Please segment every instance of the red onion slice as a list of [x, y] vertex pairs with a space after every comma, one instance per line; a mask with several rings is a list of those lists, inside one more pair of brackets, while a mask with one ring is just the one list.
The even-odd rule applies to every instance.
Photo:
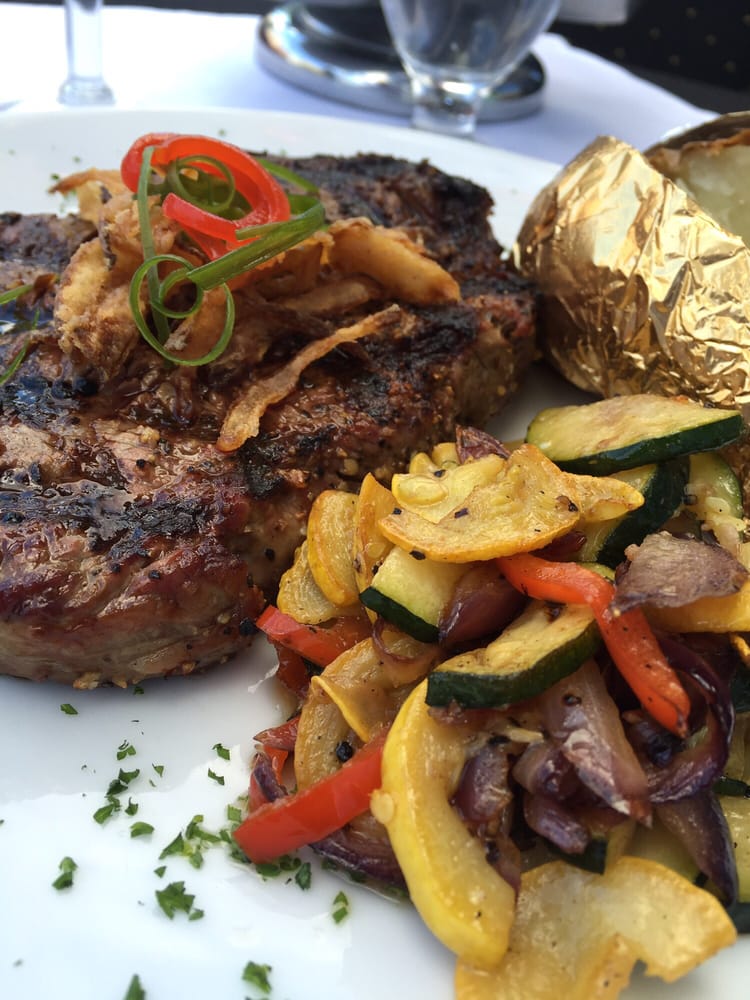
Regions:
[[648, 783], [643, 769], [626, 737], [618, 708], [608, 692], [598, 665], [593, 661], [589, 661], [577, 671], [545, 692], [540, 698], [546, 728], [575, 769], [582, 783], [616, 811], [642, 821], [648, 820], [651, 812]]

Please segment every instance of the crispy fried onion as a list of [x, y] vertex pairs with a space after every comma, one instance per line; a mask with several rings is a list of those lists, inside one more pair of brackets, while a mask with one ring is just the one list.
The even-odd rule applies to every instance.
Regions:
[[123, 181], [119, 170], [91, 168], [61, 178], [50, 188], [50, 192], [62, 194], [66, 196], [75, 193], [78, 201], [78, 211], [81, 216], [94, 224], [98, 224], [102, 205], [113, 196], [126, 193], [131, 201], [133, 197]]
[[218, 450], [231, 453], [258, 433], [261, 418], [269, 406], [284, 399], [294, 388], [301, 373], [308, 365], [324, 356], [341, 344], [348, 343], [376, 333], [394, 329], [401, 321], [402, 311], [398, 305], [392, 305], [352, 325], [340, 328], [327, 337], [310, 343], [285, 365], [269, 377], [252, 383], [229, 410], [222, 426], [217, 443]]
[[457, 282], [440, 264], [428, 257], [424, 249], [417, 245], [401, 230], [375, 226], [368, 219], [357, 218], [337, 221], [330, 226], [330, 233], [334, 238], [330, 253], [331, 266], [345, 275], [359, 274], [371, 277], [395, 297], [419, 305], [424, 305], [459, 300], [460, 294]]
[[[234, 451], [258, 432], [260, 420], [269, 405], [280, 401], [293, 389], [303, 369], [341, 344], [375, 333], [394, 330], [406, 320], [397, 302], [421, 306], [457, 301], [461, 294], [456, 280], [405, 232], [376, 225], [366, 218], [342, 219], [270, 261], [232, 280], [233, 292], [253, 295], [306, 316], [319, 316], [339, 326], [331, 335], [314, 340], [272, 376], [254, 382], [250, 371], [248, 386], [230, 406], [217, 443], [222, 452]], [[105, 379], [115, 377], [140, 340], [128, 296], [131, 279], [143, 260], [137, 205], [116, 172], [90, 169], [60, 179], [53, 190], [64, 194], [77, 193], [80, 213], [97, 226], [98, 238], [79, 247], [62, 276], [54, 313], [63, 351], [94, 366]], [[199, 309], [171, 330], [166, 348], [186, 359], [203, 357], [221, 327], [224, 291], [205, 295]], [[181, 258], [200, 264], [200, 259], [171, 221], [163, 217], [157, 198], [149, 206], [155, 255], [169, 256], [178, 245]], [[371, 315], [352, 324], [342, 318], [369, 305]], [[142, 292], [144, 312], [148, 307], [145, 285]]]
[[[124, 364], [140, 338], [129, 304], [129, 288], [132, 275], [143, 260], [136, 203], [131, 194], [109, 171], [87, 171], [61, 180], [54, 189], [63, 193], [76, 190], [79, 200], [80, 214], [96, 225], [99, 238], [84, 243], [77, 249], [62, 274], [54, 311], [61, 349], [72, 356], [90, 363], [106, 378], [114, 377]], [[157, 253], [168, 254], [174, 247], [176, 232], [154, 204], [151, 214], [155, 248]]]

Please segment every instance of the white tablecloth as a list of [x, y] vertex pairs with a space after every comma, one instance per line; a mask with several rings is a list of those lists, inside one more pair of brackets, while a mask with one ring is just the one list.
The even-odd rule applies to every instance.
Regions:
[[[259, 66], [256, 57], [257, 16], [105, 6], [103, 21], [105, 75], [116, 96], [116, 106], [124, 108], [227, 107], [296, 111], [400, 125], [407, 125], [406, 118], [372, 112], [327, 99], [278, 79]], [[479, 126], [479, 142], [561, 163], [566, 162], [598, 134], [613, 134], [643, 149], [667, 131], [710, 118], [710, 114], [608, 62], [571, 46], [561, 37], [547, 33], [533, 46], [548, 75], [542, 108], [525, 118]], [[56, 101], [57, 91], [66, 74], [63, 6], [0, 3], [0, 37], [4, 38], [0, 78], [0, 105], [18, 101], [4, 115], [19, 110], [62, 108]]]

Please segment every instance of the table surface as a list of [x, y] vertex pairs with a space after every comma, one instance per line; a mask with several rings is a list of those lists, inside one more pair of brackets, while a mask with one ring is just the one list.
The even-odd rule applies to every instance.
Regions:
[[[407, 125], [405, 117], [374, 112], [325, 98], [275, 77], [257, 63], [258, 16], [247, 14], [229, 14], [122, 6], [105, 7], [102, 20], [105, 75], [116, 96], [116, 108], [150, 108], [222, 107], [294, 111], [397, 125]], [[643, 149], [669, 131], [713, 117], [713, 112], [695, 106], [609, 62], [572, 46], [559, 36], [549, 33], [538, 39], [533, 50], [544, 66], [547, 81], [540, 110], [523, 118], [479, 126], [478, 142], [559, 163], [565, 163], [599, 134], [612, 134]], [[0, 109], [12, 105], [6, 112], [60, 109], [55, 97], [66, 74], [63, 6], [4, 2], [0, 6], [0, 32], [5, 40], [0, 78]]]

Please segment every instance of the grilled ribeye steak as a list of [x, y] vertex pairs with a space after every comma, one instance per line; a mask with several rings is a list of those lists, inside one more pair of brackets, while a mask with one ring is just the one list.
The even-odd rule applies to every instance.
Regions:
[[[220, 453], [214, 445], [230, 401], [252, 372], [274, 371], [310, 340], [363, 317], [361, 306], [345, 316], [310, 316], [239, 290], [234, 338], [221, 358], [204, 368], [173, 367], [141, 342], [115, 377], [105, 380], [60, 349], [52, 309], [55, 287], [44, 288], [44, 272], [61, 271], [74, 247], [94, 234], [79, 218], [0, 215], [0, 290], [26, 275], [37, 280], [36, 324], [29, 353], [15, 375], [0, 388], [0, 672], [91, 687], [106, 682], [124, 684], [152, 676], [189, 672], [226, 659], [252, 641], [254, 619], [301, 541], [311, 501], [323, 488], [354, 488], [369, 470], [386, 479], [415, 451], [452, 436], [456, 422], [482, 424], [511, 397], [534, 353], [535, 293], [502, 265], [488, 222], [491, 203], [486, 191], [427, 165], [365, 155], [345, 160], [322, 157], [288, 162], [318, 184], [330, 219], [355, 213], [414, 233], [461, 284], [461, 301], [389, 311], [373, 335], [335, 349], [305, 369], [292, 393], [264, 413], [259, 433], [234, 453]], [[7, 305], [1, 313], [15, 324], [1, 342], [6, 361], [25, 338], [31, 316]], [[256, 357], [260, 330], [267, 349]]]

